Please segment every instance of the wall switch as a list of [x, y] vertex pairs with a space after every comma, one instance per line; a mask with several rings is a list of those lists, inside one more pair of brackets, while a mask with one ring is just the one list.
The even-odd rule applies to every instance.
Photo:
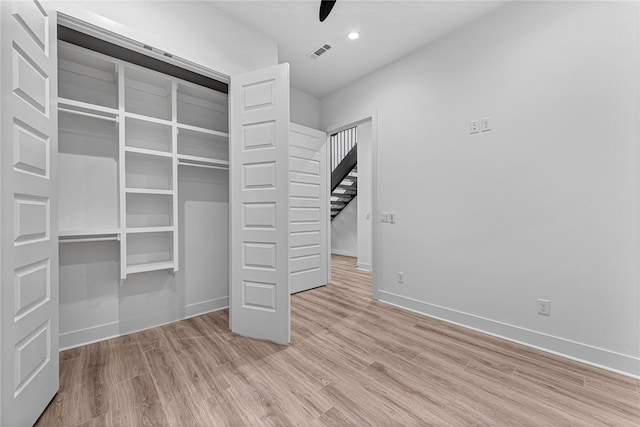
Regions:
[[537, 312], [540, 314], [546, 315], [550, 315], [550, 301], [548, 300], [542, 299], [538, 299], [537, 302]]
[[478, 120], [474, 120], [470, 122], [470, 126], [469, 130], [470, 134], [474, 134], [480, 132], [480, 121]]
[[389, 223], [390, 219], [389, 216], [389, 212], [381, 212], [381, 223]]
[[395, 212], [390, 212], [389, 215], [389, 221], [391, 224], [395, 224], [395, 220], [396, 216], [395, 217]]
[[491, 129], [491, 119], [492, 118], [488, 117], [480, 120], [480, 130], [483, 132], [490, 131]]
[[402, 272], [398, 272], [397, 275], [397, 281], [399, 284], [403, 284], [404, 282], [404, 273]]

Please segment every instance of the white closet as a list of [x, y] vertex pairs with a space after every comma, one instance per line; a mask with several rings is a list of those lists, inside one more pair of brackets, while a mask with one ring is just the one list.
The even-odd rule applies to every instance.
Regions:
[[60, 346], [65, 348], [202, 313], [228, 305], [229, 221], [229, 188], [228, 95], [91, 51], [59, 40], [58, 44], [59, 134], [58, 162], [59, 166]]

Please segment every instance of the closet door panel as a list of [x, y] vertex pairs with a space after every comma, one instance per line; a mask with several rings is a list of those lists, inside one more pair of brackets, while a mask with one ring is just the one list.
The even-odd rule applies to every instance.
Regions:
[[289, 72], [288, 63], [243, 74], [232, 78], [230, 89], [230, 110], [231, 244], [231, 287], [230, 320], [232, 331], [253, 338], [268, 339], [284, 345], [290, 341], [290, 308], [288, 247], [289, 189], [288, 175], [289, 163]]
[[292, 293], [308, 290], [328, 283], [328, 240], [329, 218], [328, 181], [328, 168], [326, 160], [326, 133], [296, 124], [291, 124], [290, 135], [290, 223], [289, 227], [290, 237], [290, 251], [291, 289]]
[[55, 154], [57, 150], [57, 112], [53, 103], [57, 96], [56, 50], [49, 45], [56, 39], [55, 15], [48, 12], [37, 2], [0, 2], [0, 66], [3, 72], [0, 78], [1, 106], [1, 151], [0, 160], [2, 209], [1, 214], [1, 265], [2, 283], [0, 299], [0, 425], [32, 425], [58, 389], [58, 314], [57, 171]]

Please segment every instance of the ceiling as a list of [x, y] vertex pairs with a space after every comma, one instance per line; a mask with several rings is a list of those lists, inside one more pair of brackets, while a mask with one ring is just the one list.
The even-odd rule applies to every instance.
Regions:
[[[338, 0], [328, 18], [320, 24], [318, 17], [320, 0], [302, 0], [222, 1], [214, 0], [212, 5], [274, 38], [278, 42], [279, 62], [291, 63], [291, 85], [316, 97], [320, 98], [400, 58], [449, 32], [456, 29], [502, 5], [505, 1], [441, 1], [419, 0], [408, 1], [352, 0]], [[317, 59], [310, 59], [309, 54], [326, 41], [333, 48]], [[347, 38], [348, 33], [354, 30], [360, 32], [360, 39], [352, 41]]]

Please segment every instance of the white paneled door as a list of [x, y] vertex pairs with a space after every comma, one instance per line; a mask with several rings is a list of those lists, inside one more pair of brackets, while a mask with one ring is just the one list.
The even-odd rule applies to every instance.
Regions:
[[270, 340], [282, 344], [290, 342], [289, 207], [289, 64], [282, 64], [232, 77], [230, 87], [230, 181], [231, 229], [230, 238], [231, 260], [230, 277], [231, 281], [230, 322], [231, 330], [243, 336]]
[[328, 240], [327, 236], [329, 224], [328, 175], [326, 144], [326, 134], [320, 131], [291, 123], [289, 144], [290, 148], [289, 174], [290, 184], [290, 259], [291, 293], [298, 292], [328, 284]]
[[47, 12], [37, 1], [0, 1], [1, 33], [0, 37], [1, 147], [0, 166], [1, 180], [1, 200], [0, 209], [1, 235], [0, 346], [0, 426], [27, 426], [33, 424], [58, 390], [58, 268], [56, 188], [57, 118], [55, 103], [57, 95], [56, 26], [55, 15]]

